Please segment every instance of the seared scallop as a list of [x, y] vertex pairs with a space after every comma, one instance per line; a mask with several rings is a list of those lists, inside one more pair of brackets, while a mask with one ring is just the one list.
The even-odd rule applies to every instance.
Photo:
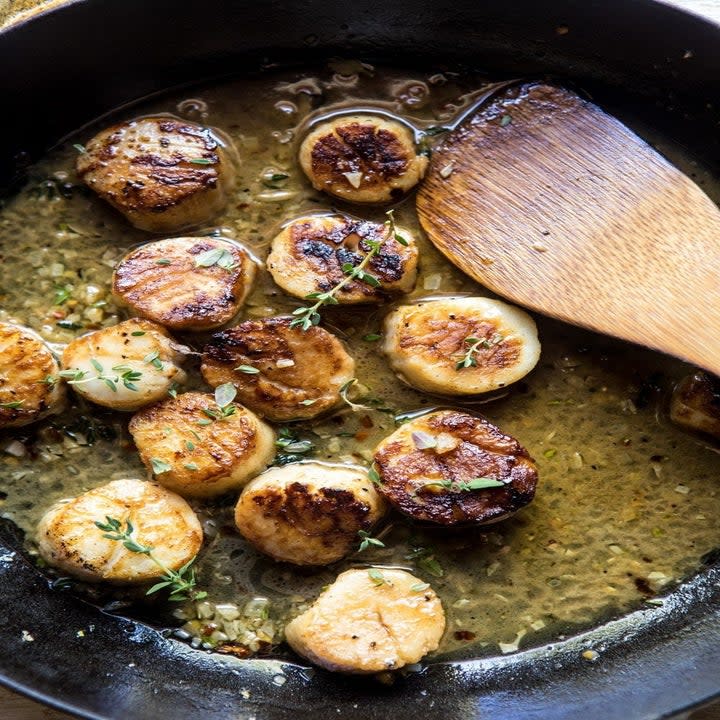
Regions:
[[335, 466], [305, 461], [269, 469], [249, 483], [243, 490], [235, 509], [235, 522], [240, 533], [259, 550], [277, 560], [302, 565], [325, 565], [336, 561], [358, 548], [360, 530], [368, 532], [384, 514], [385, 503], [375, 490], [366, 470], [347, 466]]
[[211, 237], [184, 237], [157, 241], [146, 244], [130, 252], [118, 265], [113, 276], [113, 295], [120, 304], [125, 304], [136, 314], [159, 323], [173, 330], [186, 331], [210, 330], [225, 324], [236, 315], [250, 290], [258, 267], [245, 249], [235, 243]]
[[145, 409], [135, 415], [130, 422], [129, 428], [143, 462], [160, 484], [186, 497], [210, 497], [241, 487], [251, 478], [260, 473], [272, 460], [275, 450], [273, 430], [245, 408], [232, 402], [234, 392], [222, 399], [223, 390], [214, 395], [197, 392], [185, 393]]
[[339, 575], [335, 582], [324, 590], [312, 606], [285, 627], [286, 640], [295, 651], [317, 665], [332, 671], [363, 674], [393, 670], [416, 663], [428, 653], [436, 649], [445, 630], [445, 616], [441, 602], [430, 586], [404, 570], [386, 568], [350, 569]]
[[215, 333], [203, 350], [201, 371], [206, 381], [213, 387], [230, 382], [236, 387], [239, 401], [264, 417], [277, 422], [314, 417], [341, 403], [340, 389], [354, 377], [354, 362], [338, 338], [322, 328], [312, 326], [306, 331], [290, 327], [291, 317], [271, 317], [258, 320], [249, 320], [229, 329]]
[[349, 115], [322, 122], [312, 129], [302, 142], [299, 153], [300, 165], [314, 187], [346, 201], [360, 203], [386, 203], [399, 199], [423, 178], [428, 164], [428, 157], [418, 153], [411, 130], [401, 122], [371, 115]]
[[89, 141], [77, 160], [77, 174], [92, 190], [118, 210], [136, 227], [153, 232], [170, 232], [208, 222], [224, 208], [235, 177], [234, 162], [230, 151], [209, 128], [168, 116], [142, 118], [117, 124], [101, 131]]
[[203, 538], [200, 522], [187, 502], [177, 495], [155, 484], [135, 479], [124, 479], [114, 481], [57, 504], [44, 515], [37, 528], [37, 539], [40, 555], [50, 565], [74, 577], [90, 582], [105, 581], [120, 583], [140, 583], [155, 579], [164, 574], [163, 570], [145, 554], [130, 552], [122, 543], [103, 537], [107, 533], [96, 526], [96, 522], [107, 523], [108, 518], [118, 520], [123, 531], [127, 530], [127, 522], [133, 530], [131, 538], [139, 544], [152, 547], [152, 554], [168, 569], [176, 571], [194, 558], [200, 549]]
[[418, 250], [412, 233], [397, 227], [393, 233], [385, 224], [357, 220], [341, 215], [309, 215], [292, 221], [274, 238], [266, 266], [276, 282], [286, 293], [302, 299], [312, 293], [328, 291], [348, 277], [343, 268], [358, 266], [372, 249], [368, 242], [381, 243], [379, 252], [369, 260], [366, 270], [374, 279], [369, 283], [355, 278], [342, 287], [334, 297], [340, 304], [382, 302], [392, 295], [411, 292], [416, 282]]
[[186, 380], [186, 375], [180, 366], [189, 350], [172, 339], [163, 327], [151, 321], [140, 319], [131, 319], [114, 326], [105, 328], [75, 339], [66, 346], [62, 358], [63, 369], [60, 374], [77, 393], [96, 404], [122, 411], [133, 411], [165, 398], [169, 391]]
[[64, 397], [64, 388], [58, 376], [60, 368], [56, 358], [46, 343], [31, 330], [7, 323], [0, 323], [0, 429], [24, 426], [57, 412], [62, 408]]
[[510, 516], [533, 499], [538, 478], [536, 466], [526, 449], [514, 438], [505, 434], [486, 419], [455, 410], [446, 410], [427, 414], [401, 426], [377, 446], [374, 456], [375, 467], [379, 477], [379, 490], [397, 509], [415, 519], [446, 525], [465, 523], [485, 524], [498, 521]]
[[670, 417], [673, 422], [686, 429], [708, 434], [720, 439], [720, 380], [701, 371], [684, 377], [674, 390], [672, 395], [670, 411]]
[[426, 392], [456, 395], [472, 395], [499, 389], [518, 381], [531, 371], [539, 359], [540, 345], [534, 320], [523, 310], [500, 301], [482, 297], [448, 297], [401, 306], [385, 317], [383, 350], [394, 370], [410, 385]]

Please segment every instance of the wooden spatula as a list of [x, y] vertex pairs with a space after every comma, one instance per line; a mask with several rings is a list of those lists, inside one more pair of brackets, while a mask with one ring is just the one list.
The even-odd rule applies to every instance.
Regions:
[[456, 129], [434, 153], [428, 173], [416, 199], [420, 222], [434, 244], [457, 266], [496, 293], [516, 303], [561, 320], [664, 351], [720, 375], [720, 211], [696, 185], [617, 120], [567, 90], [542, 84], [525, 84], [503, 89]]

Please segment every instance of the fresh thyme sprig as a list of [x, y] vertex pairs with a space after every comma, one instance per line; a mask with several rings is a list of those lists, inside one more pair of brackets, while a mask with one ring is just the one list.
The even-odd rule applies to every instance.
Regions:
[[236, 413], [236, 406], [232, 404], [238, 391], [232, 383], [226, 383], [218, 386], [215, 390], [214, 397], [217, 408], [203, 407], [202, 412], [211, 420], [203, 421], [198, 421], [199, 424], [209, 424], [213, 421], [221, 421], [226, 419]]
[[386, 229], [385, 237], [378, 240], [363, 238], [363, 243], [370, 248], [358, 265], [354, 265], [349, 262], [343, 263], [341, 267], [345, 277], [330, 290], [323, 292], [313, 292], [304, 297], [308, 300], [316, 300], [313, 305], [300, 307], [293, 312], [294, 318], [290, 324], [290, 328], [299, 327], [305, 332], [311, 327], [319, 324], [321, 317], [319, 311], [324, 305], [340, 304], [336, 297], [339, 291], [352, 281], [358, 280], [375, 288], [380, 286], [380, 280], [366, 270], [373, 258], [378, 255], [385, 241], [393, 237], [400, 245], [407, 246], [409, 242], [397, 230], [394, 219], [394, 210], [389, 210], [386, 214], [387, 219], [384, 224]]
[[306, 299], [316, 301], [313, 305], [300, 307], [293, 311], [294, 318], [290, 324], [291, 328], [300, 327], [304, 332], [311, 327], [319, 324], [321, 317], [318, 311], [323, 306], [329, 304], [340, 304], [335, 296], [341, 289], [354, 280], [359, 280], [373, 287], [380, 286], [379, 280], [365, 270], [373, 257], [377, 255], [382, 245], [382, 240], [364, 240], [370, 249], [361, 262], [355, 266], [348, 262], [342, 265], [342, 270], [345, 276], [341, 281], [328, 291], [311, 293], [305, 296]]
[[499, 334], [495, 334], [491, 339], [483, 338], [479, 338], [471, 336], [465, 338], [464, 343], [469, 346], [461, 360], [456, 363], [455, 369], [460, 370], [465, 368], [477, 366], [476, 354], [478, 353], [480, 348], [489, 349], [501, 342], [502, 338]]
[[195, 590], [197, 584], [194, 570], [191, 566], [194, 558], [176, 571], [169, 568], [154, 554], [154, 547], [147, 545], [142, 545], [133, 537], [135, 529], [129, 518], [125, 522], [125, 526], [123, 530], [121, 520], [106, 515], [105, 522], [95, 521], [94, 525], [104, 532], [103, 537], [117, 542], [121, 542], [125, 548], [131, 552], [145, 555], [163, 571], [162, 580], [147, 590], [147, 596], [167, 587], [170, 592], [169, 601], [198, 600], [206, 598], [207, 592]]
[[416, 489], [416, 493], [428, 487], [440, 487], [455, 492], [465, 492], [490, 488], [505, 487], [505, 483], [496, 479], [487, 477], [478, 477], [468, 481], [438, 480], [424, 484]]
[[[124, 364], [111, 367], [111, 374], [107, 374], [101, 364], [95, 358], [91, 358], [90, 362], [97, 374], [93, 375], [87, 371], [76, 368], [59, 371], [59, 377], [66, 379], [68, 384], [75, 385], [100, 380], [106, 384], [113, 392], [117, 392], [119, 383], [123, 384], [127, 389], [137, 392], [139, 388], [135, 383], [141, 379], [143, 373]], [[50, 384], [52, 379], [49, 375], [43, 382]]]

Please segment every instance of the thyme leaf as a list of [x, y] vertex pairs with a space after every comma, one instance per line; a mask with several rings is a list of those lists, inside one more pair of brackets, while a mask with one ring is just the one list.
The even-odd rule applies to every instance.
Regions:
[[145, 555], [162, 570], [161, 581], [149, 588], [145, 594], [150, 595], [166, 588], [170, 590], [169, 599], [173, 601], [189, 600], [200, 600], [207, 596], [207, 592], [195, 590], [197, 583], [194, 569], [192, 567], [195, 557], [176, 571], [166, 566], [154, 553], [154, 547], [142, 544], [135, 538], [135, 529], [129, 517], [125, 522], [124, 530], [121, 521], [111, 516], [106, 516], [105, 521], [94, 521], [95, 526], [102, 531], [104, 538], [121, 543], [129, 552]]

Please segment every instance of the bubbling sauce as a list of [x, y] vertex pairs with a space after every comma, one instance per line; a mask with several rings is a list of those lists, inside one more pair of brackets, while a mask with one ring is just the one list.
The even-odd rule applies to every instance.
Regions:
[[[388, 307], [324, 308], [323, 324], [342, 338], [357, 363], [356, 409], [346, 406], [326, 418], [292, 425], [287, 432], [314, 443], [308, 458], [330, 463], [368, 464], [376, 444], [396, 428], [396, 416], [434, 407], [460, 407], [481, 413], [526, 446], [539, 465], [540, 481], [535, 501], [512, 518], [491, 527], [447, 530], [415, 525], [393, 513], [374, 534], [384, 542], [326, 568], [311, 570], [275, 563], [252, 549], [235, 531], [231, 517], [235, 496], [194, 505], [204, 524], [207, 542], [198, 560], [199, 582], [209, 598], [174, 609], [178, 635], [205, 649], [229, 644], [241, 655], [278, 643], [285, 622], [303, 609], [345, 568], [370, 564], [406, 568], [430, 583], [442, 599], [449, 622], [437, 657], [464, 657], [494, 654], [539, 644], [639, 607], [698, 571], [704, 555], [720, 546], [720, 461], [716, 449], [672, 426], [665, 417], [668, 392], [689, 368], [676, 360], [537, 317], [543, 350], [537, 369], [497, 397], [461, 401], [422, 394], [401, 383], [388, 368], [374, 340]], [[192, 232], [236, 238], [262, 261], [281, 224], [304, 213], [339, 210], [382, 222], [384, 209], [343, 206], [313, 190], [296, 164], [297, 144], [310, 120], [357, 108], [376, 109], [414, 125], [423, 143], [432, 145], [436, 130], [470, 104], [487, 79], [446, 73], [409, 75], [356, 62], [335, 62], [315, 72], [274, 72], [195, 89], [192, 97], [168, 95], [119, 114], [117, 120], [165, 112], [219, 128], [235, 143], [241, 158], [239, 179], [229, 205], [215, 226]], [[34, 168], [26, 188], [7, 201], [0, 215], [0, 320], [28, 326], [59, 347], [89, 330], [112, 325], [126, 317], [109, 294], [112, 268], [129, 249], [152, 238], [133, 227], [79, 184], [74, 172], [76, 149], [99, 125], [58, 148]], [[32, 552], [35, 523], [52, 503], [118, 478], [146, 476], [126, 429], [129, 416], [90, 406], [70, 392], [73, 404], [63, 415], [3, 435], [0, 442], [0, 511], [25, 531]], [[412, 197], [395, 206], [396, 220], [418, 236], [421, 268], [416, 289], [399, 302], [446, 294], [490, 294], [438, 255], [419, 229]], [[263, 270], [238, 320], [288, 313], [302, 303], [284, 295]], [[144, 589], [113, 594], [143, 617], [163, 604], [144, 598]], [[187, 333], [179, 338], [199, 351], [206, 336]], [[670, 147], [662, 149], [685, 170], [690, 163]], [[695, 166], [709, 193], [714, 194], [710, 179]], [[110, 596], [91, 589], [100, 603]], [[196, 368], [194, 386], [203, 387]]]

